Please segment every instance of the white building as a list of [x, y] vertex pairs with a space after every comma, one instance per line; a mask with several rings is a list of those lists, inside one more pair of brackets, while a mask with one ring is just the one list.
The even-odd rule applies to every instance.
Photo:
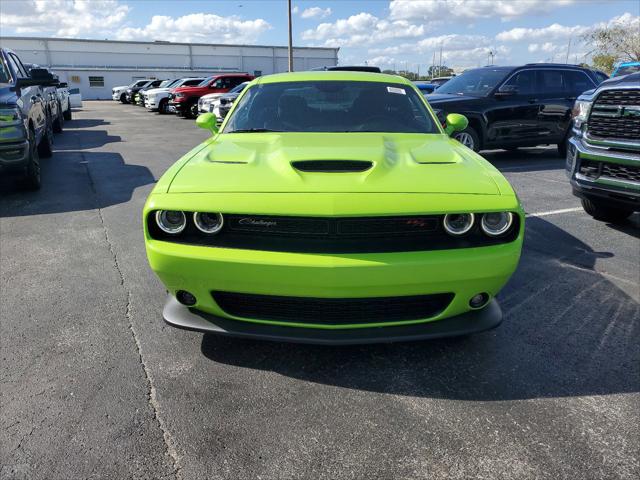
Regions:
[[[288, 71], [288, 52], [286, 47], [274, 46], [177, 43], [161, 41], [148, 42], [28, 37], [0, 37], [0, 46], [13, 50], [24, 63], [34, 63], [48, 68], [57, 73], [62, 81], [67, 81], [70, 88], [79, 88], [84, 99], [111, 99], [111, 87], [129, 84], [138, 79], [149, 78], [167, 79], [189, 76], [203, 76], [223, 72], [246, 72], [257, 76]], [[308, 70], [316, 67], [337, 65], [338, 48], [294, 47], [294, 70]]]

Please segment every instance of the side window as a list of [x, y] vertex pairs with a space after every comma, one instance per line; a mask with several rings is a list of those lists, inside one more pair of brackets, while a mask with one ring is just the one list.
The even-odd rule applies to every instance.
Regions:
[[180, 86], [194, 86], [199, 85], [202, 81], [202, 79], [197, 79], [199, 80], [190, 80], [185, 82]]
[[568, 70], [563, 72], [565, 83], [565, 92], [574, 96], [576, 96], [590, 89], [594, 88], [594, 83], [588, 78], [586, 74], [580, 71], [572, 71]]
[[536, 93], [536, 76], [534, 70], [524, 70], [515, 74], [503, 85], [513, 87], [517, 90], [517, 95], [528, 95]]
[[560, 70], [538, 70], [538, 81], [540, 93], [547, 94], [556, 93], [560, 94], [565, 92], [563, 81], [563, 76], [564, 72]]

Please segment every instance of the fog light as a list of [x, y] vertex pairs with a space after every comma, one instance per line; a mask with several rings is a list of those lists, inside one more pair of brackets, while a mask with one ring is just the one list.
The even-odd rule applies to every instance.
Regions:
[[176, 299], [182, 304], [188, 306], [192, 306], [196, 304], [197, 300], [195, 296], [189, 292], [183, 290], [179, 290], [176, 294]]
[[480, 308], [485, 305], [488, 301], [489, 300], [489, 296], [488, 294], [483, 292], [475, 295], [470, 299], [469, 303], [470, 307], [475, 308]]

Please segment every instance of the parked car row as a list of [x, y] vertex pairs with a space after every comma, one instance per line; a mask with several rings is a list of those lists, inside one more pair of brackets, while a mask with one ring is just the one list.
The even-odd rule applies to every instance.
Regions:
[[72, 100], [67, 84], [59, 81], [58, 77], [46, 69], [34, 64], [24, 64], [15, 53], [7, 49], [0, 49], [0, 174], [16, 176], [25, 188], [33, 190], [39, 189], [41, 185], [40, 158], [51, 157], [55, 133], [63, 132], [64, 122], [72, 119]]
[[231, 74], [217, 74], [206, 77], [188, 77], [169, 80], [148, 79], [138, 80], [127, 86], [117, 86], [112, 89], [112, 100], [145, 107], [148, 111], [157, 111], [161, 114], [175, 113], [179, 116], [194, 118], [203, 111], [212, 112], [214, 101], [230, 91], [241, 91], [236, 89], [241, 85], [245, 85], [255, 77], [245, 73], [235, 73]]

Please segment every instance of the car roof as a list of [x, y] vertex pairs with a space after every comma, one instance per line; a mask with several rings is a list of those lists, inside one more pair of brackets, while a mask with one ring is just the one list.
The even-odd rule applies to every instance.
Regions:
[[380, 73], [375, 73], [356, 71], [303, 71], [299, 72], [289, 72], [262, 76], [255, 80], [256, 83], [264, 84], [284, 82], [307, 81], [358, 81], [369, 82], [392, 83], [401, 83], [413, 86], [412, 82], [400, 76]]

